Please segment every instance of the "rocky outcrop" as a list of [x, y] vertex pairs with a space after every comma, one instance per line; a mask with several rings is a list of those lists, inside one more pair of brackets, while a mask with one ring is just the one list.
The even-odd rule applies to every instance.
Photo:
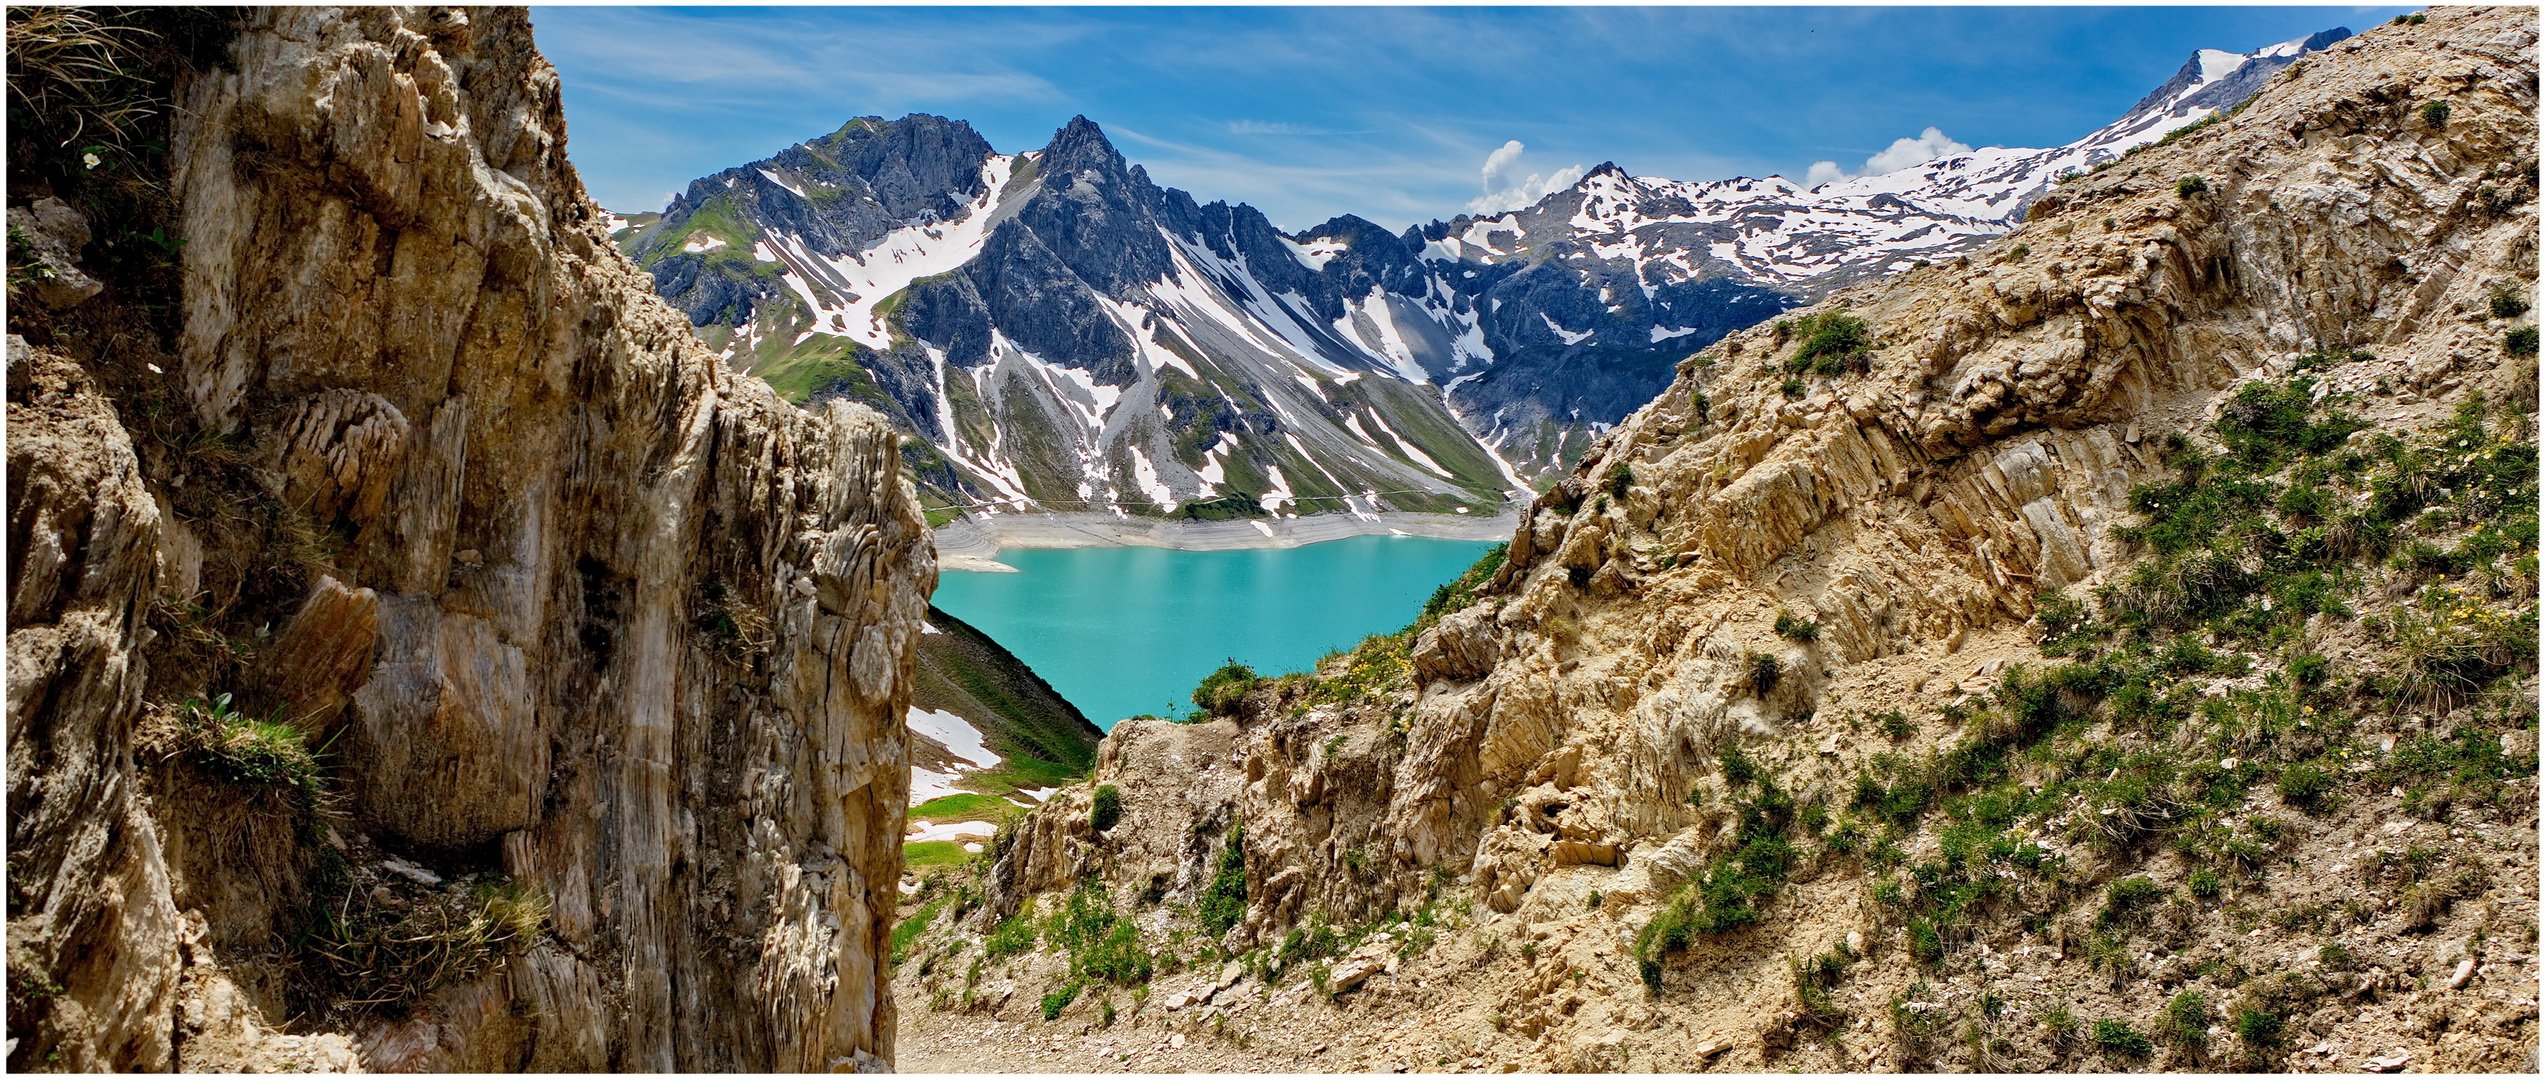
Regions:
[[47, 1048], [39, 1060], [82, 1072], [165, 1068], [172, 1062], [169, 1023], [177, 973], [177, 917], [156, 825], [144, 808], [132, 755], [135, 722], [144, 687], [142, 620], [153, 586], [160, 522], [126, 433], [91, 382], [68, 360], [11, 338], [8, 354], [10, 608], [8, 617], [9, 849], [11, 880], [8, 963], [13, 1038]]
[[[723, 368], [616, 249], [566, 159], [557, 83], [519, 10], [285, 9], [248, 12], [221, 58], [178, 85], [170, 183], [182, 246], [182, 315], [158, 355], [64, 323], [11, 367], [11, 1063], [107, 1069], [324, 1065], [304, 1036], [326, 1034], [375, 1069], [832, 1071], [889, 1057], [895, 1016], [884, 978], [908, 779], [903, 716], [934, 563], [889, 427], [845, 403], [806, 413]], [[272, 834], [358, 881], [396, 882], [325, 901], [422, 905], [498, 891], [536, 922], [505, 956], [379, 1009], [358, 974], [321, 977], [270, 950], [301, 913], [241, 906], [342, 881], [319, 869], [161, 856], [154, 828], [188, 851], [219, 851], [189, 809], [220, 800], [135, 731], [201, 714], [173, 703], [220, 694], [304, 730], [323, 774], [314, 825]], [[145, 618], [221, 651], [147, 649]], [[739, 608], [769, 629], [739, 642], [712, 616]], [[84, 380], [83, 369], [127, 393], [121, 417]], [[285, 878], [244, 892], [234, 877]]]

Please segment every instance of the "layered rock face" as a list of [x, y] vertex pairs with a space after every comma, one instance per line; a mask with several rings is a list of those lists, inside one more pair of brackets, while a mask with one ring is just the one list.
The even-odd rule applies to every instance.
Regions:
[[[171, 185], [182, 235], [182, 313], [163, 360], [58, 326], [50, 348], [11, 350], [11, 857], [11, 955], [13, 1064], [102, 1069], [350, 1064], [379, 1069], [840, 1069], [889, 1056], [895, 1017], [883, 976], [908, 780], [904, 713], [934, 560], [889, 427], [854, 406], [805, 413], [721, 366], [614, 247], [566, 159], [557, 83], [519, 10], [287, 9], [249, 12], [222, 61], [179, 84]], [[285, 1037], [288, 957], [273, 954], [304, 917], [289, 900], [373, 874], [375, 858], [416, 882], [499, 879], [540, 901], [547, 916], [508, 959], [387, 1007], [320, 1013], [344, 1030]], [[274, 865], [211, 857], [219, 824], [188, 816], [214, 798], [135, 733], [215, 693], [302, 726], [325, 774], [312, 826], [274, 830]], [[199, 664], [144, 624], [155, 603], [174, 627], [233, 639], [229, 659]], [[128, 393], [121, 423], [83, 367]], [[160, 441], [183, 429], [195, 443], [172, 451], [126, 435], [134, 423]]]
[[[1373, 1006], [1372, 1031], [1439, 1029], [1443, 1055], [1510, 1044], [1520, 1064], [1676, 1069], [1707, 1061], [1744, 1068], [2076, 1067], [2074, 1042], [1990, 1034], [1960, 1058], [1919, 1034], [1926, 1011], [1968, 1006], [1980, 1031], [2098, 1006], [2125, 1015], [2157, 987], [2248, 1001], [2273, 1024], [2307, 1017], [2264, 982], [2206, 981], [2200, 970], [2085, 959], [2122, 917], [2062, 914], [2125, 875], [2186, 896], [2169, 949], [2316, 955], [2232, 919], [2336, 896], [2368, 863], [2321, 866], [2301, 856], [2222, 895], [2199, 844], [2107, 843], [2114, 808], [2042, 771], [2030, 797], [2058, 800], [2033, 835], [2059, 859], [2036, 921], [1942, 932], [1911, 920], [1964, 857], [1869, 784], [1924, 748], [1944, 776], [1958, 744], [1985, 753], [1991, 728], [1955, 732], [1956, 716], [1987, 714], [2009, 665], [2044, 664], [2043, 596], [2125, 586], [2151, 550], [2131, 529], [2167, 509], [2138, 491], [2176, 476], [2189, 441], [2251, 406], [2238, 393], [2292, 386], [2361, 417], [2377, 432], [2419, 440], [2494, 403], [2493, 438], [2533, 448], [2537, 33], [2529, 13], [2434, 10], [2423, 23], [2379, 29], [2290, 66], [2237, 115], [2053, 189], [2017, 232], [1966, 257], [1843, 291], [1792, 322], [1740, 332], [1682, 365], [1672, 387], [1591, 448], [1578, 472], [1535, 502], [1486, 595], [1409, 642], [1398, 692], [1338, 693], [1387, 658], [1368, 649], [1313, 681], [1272, 684], [1247, 700], [1231, 745], [1247, 784], [1207, 814], [1244, 818], [1248, 915], [1225, 943], [1241, 953], [1312, 922], [1348, 927], [1431, 902], [1454, 876], [1492, 934], [1530, 941], [1528, 972], [1499, 981], [1488, 947], [1423, 969], [1437, 984]], [[2314, 1021], [2342, 1047], [2385, 1038], [2458, 1068], [2504, 1068], [2536, 1014], [2518, 1005], [2535, 913], [2533, 765], [2500, 802], [2438, 827], [2398, 783], [2331, 811], [2286, 778], [2231, 803], [2284, 843], [2355, 850], [2447, 836], [2465, 882], [2499, 883], [2457, 923], [2363, 907], [2354, 917], [2395, 970], [2329, 975], [2350, 996]], [[2386, 621], [2406, 600], [2480, 588], [2534, 640], [2532, 546], [2500, 556], [2487, 585], [2433, 583], [2364, 558], [2350, 608], [2291, 625], [2249, 668], [2202, 691], [2220, 699], [2294, 684], [2282, 658], [2313, 650], [2370, 673], [2411, 670]], [[2394, 769], [2393, 747], [2473, 720], [2474, 710], [2360, 691], [2304, 706], [2341, 712], [2349, 773]], [[999, 888], [1037, 889], [1108, 861], [1120, 840], [1085, 836], [1086, 851], [1018, 844], [987, 876]], [[2509, 934], [2480, 952], [2509, 1004], [2397, 993], [2393, 971], [2473, 972], [2439, 944]], [[2511, 704], [2500, 747], [2532, 746], [2533, 664], [2522, 657], [2489, 690]], [[2239, 769], [2187, 720], [2148, 750], [2165, 768]], [[1173, 863], [1132, 841], [1108, 875], [1118, 905]], [[1869, 967], [1835, 1005], [1800, 964], [1821, 951]], [[2077, 707], [2076, 745], [2138, 746], [2122, 715]], [[1796, 827], [1789, 871], [1782, 820], [1799, 806], [1861, 827], [1844, 842]], [[1813, 1041], [1814, 1025], [1880, 1025], [1885, 993], [1898, 1040]], [[1906, 883], [1862, 852], [1870, 834], [1919, 867]], [[2256, 1023], [2239, 1050], [2267, 1062], [2279, 1029]], [[1784, 900], [1737, 892], [1770, 861]], [[2452, 542], [2473, 522], [2423, 517], [2429, 536]], [[1165, 813], [1147, 832], [1175, 836], [1193, 825]], [[2184, 1042], [2225, 1053], [2223, 1027]], [[1210, 851], [1176, 853], [1185, 883]], [[1819, 335], [1840, 312], [1864, 333]], [[1455, 971], [1482, 999], [1436, 988]], [[1670, 945], [1637, 936], [1676, 918]], [[2286, 747], [2242, 754], [2280, 769]], [[1017, 909], [1021, 895], [992, 895], [994, 916]]]

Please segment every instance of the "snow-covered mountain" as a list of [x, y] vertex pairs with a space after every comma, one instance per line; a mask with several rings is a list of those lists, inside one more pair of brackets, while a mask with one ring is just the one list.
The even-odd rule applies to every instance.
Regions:
[[1038, 150], [1001, 155], [965, 123], [937, 117], [867, 118], [763, 160], [696, 181], [659, 218], [618, 235], [710, 342], [796, 399], [844, 395], [873, 404], [926, 442], [911, 449], [913, 469], [935, 503], [985, 511], [1089, 508], [1210, 518], [1381, 509], [1488, 512], [1530, 478], [1571, 463], [1593, 436], [1666, 386], [1677, 361], [1723, 336], [1860, 279], [1955, 255], [2009, 229], [2066, 173], [2089, 170], [2232, 108], [2297, 58], [2349, 35], [2338, 29], [2244, 54], [2205, 50], [2120, 118], [2068, 145], [2042, 149], [1985, 148], [1808, 189], [1778, 176], [1697, 182], [1634, 176], [1609, 163], [1521, 211], [1435, 222], [1397, 234], [1350, 215], [1286, 236], [1255, 211], [1156, 186], [1082, 116]]
[[[1586, 424], [1610, 423], [1651, 399], [1670, 380], [1670, 363], [1727, 332], [1779, 310], [1746, 301], [1764, 291], [1786, 306], [1814, 300], [1854, 281], [1957, 255], [2019, 224], [2026, 208], [2068, 173], [2086, 171], [2235, 107], [2298, 57], [2350, 36], [2336, 29], [2244, 54], [2203, 50], [2120, 118], [2072, 143], [2048, 149], [1985, 148], [1932, 160], [1900, 171], [1805, 188], [1779, 176], [1693, 181], [1631, 176], [1611, 162], [1528, 208], [1487, 217], [1463, 216], [1418, 229], [1426, 262], [1453, 283], [1475, 267], [1531, 267], [1532, 287], [1522, 301], [1546, 318], [1555, 341], [1496, 342], [1498, 360], [1473, 379], [1453, 380], [1452, 402], [1486, 439], [1527, 471], [1561, 463], [1544, 449], [1577, 447]], [[1613, 365], [1615, 354], [1667, 345], [1668, 362], [1624, 365], [1609, 382], [1583, 379], [1585, 367]]]
[[1204, 517], [1393, 509], [1491, 512], [1520, 481], [1464, 431], [1424, 372], [1386, 344], [1393, 293], [1279, 234], [1259, 213], [1157, 187], [1081, 117], [1036, 152], [997, 155], [966, 123], [916, 115], [899, 121], [859, 120], [824, 138], [694, 183], [655, 224], [622, 240], [716, 345], [796, 397], [844, 394], [880, 407], [933, 448], [915, 454], [916, 473], [940, 501], [986, 510], [1091, 509]]

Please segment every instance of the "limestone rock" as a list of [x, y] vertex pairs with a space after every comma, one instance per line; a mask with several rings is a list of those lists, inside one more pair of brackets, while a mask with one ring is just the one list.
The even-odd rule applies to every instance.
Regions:
[[11, 206], [6, 212], [12, 263], [27, 265], [33, 298], [49, 308], [67, 308], [88, 300], [102, 290], [102, 284], [79, 268], [79, 256], [92, 236], [85, 217], [58, 198], [47, 196], [24, 206]]
[[28, 995], [9, 1012], [12, 1070], [39, 1063], [72, 1071], [164, 1070], [171, 1066], [170, 1020], [179, 969], [176, 911], [156, 825], [139, 798], [133, 739], [146, 675], [144, 614], [154, 590], [161, 522], [129, 440], [112, 408], [74, 362], [11, 337], [7, 386], [8, 544], [12, 566], [7, 626], [8, 842], [13, 892], [8, 923], [8, 968], [12, 989], [39, 980], [60, 992]]
[[[244, 10], [222, 53], [179, 81], [168, 114], [184, 286], [165, 388], [194, 433], [246, 452], [218, 470], [141, 456], [77, 367], [121, 359], [10, 353], [10, 847], [14, 870], [39, 885], [10, 921], [11, 970], [59, 982], [64, 994], [11, 1015], [12, 1061], [100, 1071], [168, 1068], [175, 1011], [215, 993], [224, 943], [289, 914], [245, 903], [254, 874], [277, 875], [276, 898], [299, 886], [289, 860], [228, 868], [189, 822], [184, 771], [154, 770], [159, 823], [137, 798], [132, 746], [146, 678], [154, 701], [219, 690], [327, 728], [331, 796], [362, 829], [443, 881], [501, 871], [551, 899], [550, 942], [360, 1031], [323, 1033], [379, 1069], [828, 1071], [888, 1059], [895, 1019], [885, 980], [907, 790], [905, 706], [934, 560], [887, 424], [843, 402], [803, 411], [717, 361], [611, 243], [567, 159], [558, 85], [519, 9], [293, 8]], [[272, 598], [275, 622], [219, 628], [258, 647], [235, 666], [155, 672], [143, 623], [165, 567], [176, 591], [241, 589], [235, 555], [264, 538], [217, 514], [163, 530], [161, 504], [195, 506], [248, 500], [307, 531]], [[297, 1061], [261, 1039], [284, 1020], [252, 993], [201, 1013], [199, 1030], [239, 1035], [186, 1064], [258, 1070]], [[174, 929], [181, 906], [210, 914], [208, 975], [180, 978]], [[714, 635], [705, 597], [758, 610], [769, 632], [741, 646]], [[183, 874], [172, 880], [158, 837], [182, 835]]]

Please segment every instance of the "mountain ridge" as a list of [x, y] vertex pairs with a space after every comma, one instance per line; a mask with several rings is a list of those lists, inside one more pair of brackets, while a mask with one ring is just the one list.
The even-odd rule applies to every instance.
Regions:
[[[1055, 509], [1218, 519], [1339, 510], [1368, 517], [1385, 510], [1487, 512], [1580, 456], [1592, 437], [1656, 394], [1689, 352], [1856, 281], [1951, 257], [2009, 229], [2054, 184], [2229, 109], [2290, 62], [2349, 36], [2339, 27], [2244, 54], [2204, 49], [2116, 120], [2061, 148], [1985, 148], [1808, 189], [1779, 176], [1692, 181], [1635, 176], [1612, 160], [1518, 211], [1453, 217], [1393, 231], [1349, 214], [1285, 234], [1256, 210], [1158, 185], [1085, 115], [1073, 116], [1041, 149], [1000, 156], [965, 123], [932, 116], [854, 121], [836, 133], [694, 183], [655, 225], [621, 234], [664, 291], [736, 365], [765, 373], [791, 397], [845, 396], [879, 408], [924, 442], [908, 455], [938, 518]], [[885, 208], [919, 206], [913, 177], [944, 183], [947, 194], [893, 230], [879, 231]], [[870, 176], [893, 161], [873, 147], [925, 147], [924, 167]], [[848, 200], [859, 213], [826, 225], [816, 198]], [[734, 198], [761, 235], [727, 227]]]

